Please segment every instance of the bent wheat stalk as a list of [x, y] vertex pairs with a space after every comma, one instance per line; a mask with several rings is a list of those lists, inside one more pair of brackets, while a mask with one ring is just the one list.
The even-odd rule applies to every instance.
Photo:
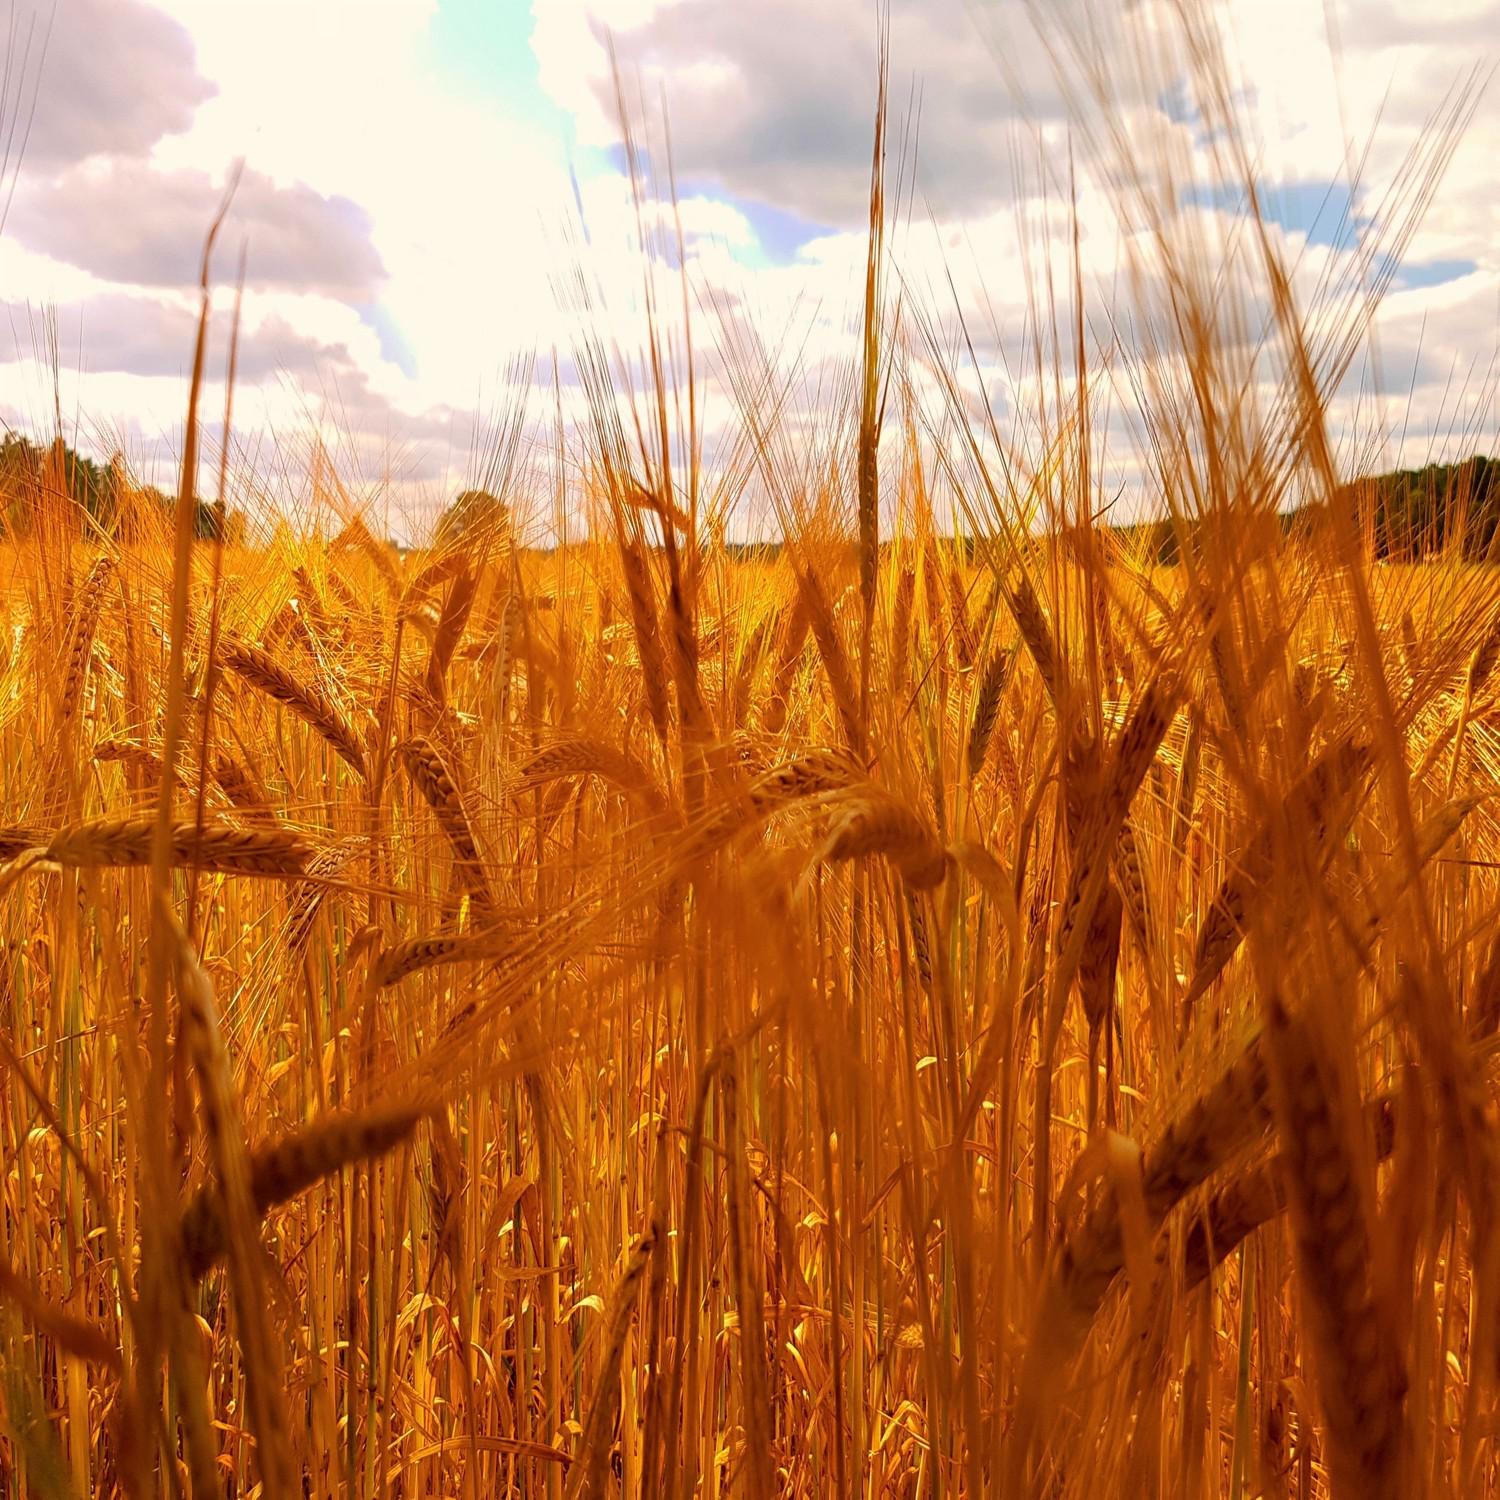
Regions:
[[1358, 1161], [1345, 1137], [1345, 1121], [1337, 1107], [1340, 1092], [1310, 1024], [1287, 1013], [1278, 996], [1269, 1003], [1273, 1090], [1297, 1259], [1328, 1436], [1335, 1496], [1394, 1497], [1407, 1493], [1404, 1470], [1407, 1447], [1404, 1401], [1407, 1379], [1401, 1352], [1392, 1339], [1372, 1281], [1372, 1255], [1365, 1193], [1361, 1190]]
[[[1274, 826], [1263, 825], [1214, 898], [1196, 939], [1193, 969], [1182, 1003], [1182, 1032], [1186, 1034], [1197, 1003], [1234, 956], [1242, 942], [1252, 912], [1264, 898], [1275, 869]], [[1326, 860], [1339, 833], [1353, 814], [1353, 792], [1373, 761], [1372, 751], [1364, 745], [1346, 739], [1320, 757], [1288, 792], [1280, 810], [1281, 826], [1297, 830], [1298, 836], [1312, 839], [1320, 861]]]
[[366, 770], [364, 754], [352, 724], [327, 696], [315, 687], [301, 683], [264, 649], [227, 638], [219, 645], [224, 664], [243, 680], [284, 706], [320, 734], [335, 751], [363, 777]]
[[667, 799], [644, 766], [632, 755], [594, 737], [575, 736], [558, 740], [538, 752], [520, 768], [513, 795], [522, 795], [554, 781], [575, 776], [593, 775], [613, 785], [654, 812], [663, 811]]
[[441, 753], [430, 740], [418, 734], [400, 746], [400, 757], [411, 779], [431, 808], [453, 851], [458, 875], [469, 888], [474, 899], [490, 909], [495, 904], [472, 826], [457, 786]]
[[[247, 829], [225, 824], [178, 823], [172, 826], [170, 851], [173, 864], [230, 874], [282, 876], [302, 874], [314, 850], [304, 838], [288, 829]], [[44, 846], [44, 858], [74, 868], [147, 866], [150, 862], [154, 819], [100, 820], [71, 826], [54, 835]]]
[[[380, 1157], [407, 1140], [428, 1109], [424, 1103], [380, 1104], [361, 1111], [334, 1111], [249, 1152], [249, 1183], [255, 1212], [261, 1217], [347, 1165]], [[200, 1280], [228, 1251], [228, 1225], [217, 1183], [202, 1186], [190, 1199], [182, 1218], [182, 1241], [186, 1267], [194, 1280]]]
[[[1037, 1304], [1021, 1375], [1017, 1414], [1008, 1457], [1013, 1493], [1018, 1493], [1050, 1394], [1081, 1347], [1109, 1291], [1125, 1267], [1125, 1203], [1112, 1180], [1101, 1189], [1093, 1207], [1053, 1252]], [[1193, 1103], [1140, 1158], [1139, 1193], [1147, 1231], [1154, 1234], [1167, 1215], [1185, 1196], [1266, 1132], [1272, 1122], [1268, 1071], [1263, 1040], [1251, 1042], [1226, 1073]]]
[[872, 787], [852, 792], [841, 808], [817, 858], [833, 863], [876, 854], [887, 857], [910, 887], [924, 891], [944, 881], [950, 860], [933, 830], [907, 806], [889, 794]]
[[[1183, 1252], [1183, 1284], [1189, 1290], [1204, 1282], [1216, 1266], [1226, 1260], [1250, 1234], [1285, 1211], [1287, 1204], [1286, 1176], [1290, 1168], [1285, 1156], [1279, 1155], [1247, 1170], [1213, 1194], [1187, 1231]], [[1397, 1106], [1396, 1096], [1386, 1095], [1374, 1100], [1366, 1109], [1376, 1160], [1386, 1160], [1394, 1150]]]

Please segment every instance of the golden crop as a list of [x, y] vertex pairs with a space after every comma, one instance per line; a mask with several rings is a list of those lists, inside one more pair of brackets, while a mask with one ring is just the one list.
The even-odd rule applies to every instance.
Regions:
[[[895, 306], [874, 231], [861, 352], [819, 425], [791, 422], [768, 355], [728, 348], [744, 457], [710, 472], [667, 359], [637, 397], [618, 395], [601, 345], [584, 364], [591, 420], [552, 451], [588, 534], [547, 552], [525, 544], [545, 486], [518, 464], [502, 510], [403, 557], [346, 505], [343, 527], [219, 547], [121, 480], [112, 528], [87, 534], [55, 471], [8, 496], [0, 686], [0, 1493], [50, 1495], [1087, 1497], [1491, 1495], [1500, 1371], [1500, 1129], [1497, 1125], [1500, 587], [1487, 564], [1378, 565], [1325, 421], [1365, 292], [1311, 317], [1268, 242], [1231, 265], [1230, 283], [1266, 287], [1275, 380], [1204, 264], [1168, 284], [1134, 381], [1063, 333], [1030, 427], [1004, 439], [975, 414], [934, 326]], [[1138, 403], [1144, 491], [1173, 515], [1182, 559], [1170, 568], [1095, 517], [1107, 499], [1094, 419], [1125, 388]], [[730, 548], [721, 523], [751, 486], [775, 505], [785, 543], [773, 553]], [[1301, 527], [1277, 517], [1293, 497], [1313, 503]]]

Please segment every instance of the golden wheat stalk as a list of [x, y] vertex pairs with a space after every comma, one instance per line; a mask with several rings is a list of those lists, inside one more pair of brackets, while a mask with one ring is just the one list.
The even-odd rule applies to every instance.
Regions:
[[1145, 876], [1134, 827], [1128, 818], [1123, 821], [1117, 837], [1114, 866], [1118, 879], [1120, 893], [1137, 942], [1144, 948], [1150, 944], [1152, 930], [1150, 905]]
[[275, 828], [281, 827], [281, 820], [265, 791], [248, 768], [227, 754], [221, 753], [215, 756], [213, 767], [214, 778], [225, 795], [243, 817], [252, 822]]
[[26, 851], [44, 848], [50, 836], [47, 831], [33, 827], [21, 825], [0, 826], [0, 861], [9, 861]]
[[863, 751], [864, 737], [858, 697], [842, 638], [820, 578], [815, 572], [799, 568], [797, 572], [798, 587], [808, 620], [828, 681], [833, 702], [849, 745], [857, 751]]
[[491, 689], [496, 700], [499, 719], [503, 722], [508, 714], [510, 686], [515, 659], [517, 641], [524, 607], [520, 594], [513, 589], [506, 597], [494, 634], [491, 670]]
[[73, 616], [67, 639], [58, 712], [58, 724], [63, 725], [72, 719], [80, 705], [105, 589], [114, 569], [114, 559], [107, 552], [97, 557], [75, 601]]
[[[406, 1141], [429, 1107], [424, 1103], [374, 1105], [363, 1111], [334, 1111], [248, 1152], [249, 1181], [255, 1210], [261, 1218], [326, 1177], [351, 1164], [380, 1157]], [[193, 1195], [183, 1213], [181, 1236], [187, 1271], [198, 1281], [229, 1251], [229, 1231], [217, 1183], [204, 1186]]]
[[468, 568], [468, 559], [464, 550], [455, 549], [439, 551], [425, 562], [405, 587], [401, 607], [404, 612], [409, 612], [438, 584], [457, 578]]
[[960, 668], [966, 670], [972, 667], [977, 650], [977, 643], [969, 615], [966, 584], [957, 565], [950, 565], [948, 572], [948, 598], [952, 640], [956, 661]]
[[1014, 665], [1014, 652], [1002, 648], [992, 652], [985, 666], [975, 698], [966, 749], [967, 776], [976, 778], [983, 766], [998, 715], [1000, 702]]
[[185, 932], [168, 910], [157, 918], [168, 923], [174, 952], [183, 1035], [196, 1073], [204, 1132], [221, 1205], [237, 1329], [248, 1394], [247, 1404], [257, 1439], [260, 1463], [268, 1490], [280, 1490], [292, 1482], [293, 1464], [288, 1434], [280, 1342], [269, 1322], [259, 1242], [260, 1210], [254, 1198], [251, 1169], [244, 1141], [239, 1098], [220, 1030], [214, 989]]
[[680, 847], [680, 858], [689, 862], [707, 856], [755, 824], [796, 803], [843, 792], [863, 779], [863, 770], [844, 752], [824, 749], [813, 751], [776, 765], [753, 779], [744, 797], [725, 801], [703, 821], [689, 829]]
[[619, 550], [626, 585], [627, 599], [641, 666], [641, 682], [652, 723], [660, 740], [665, 744], [668, 737], [668, 717], [667, 674], [661, 642], [653, 588], [644, 555], [638, 544], [622, 541]]
[[582, 1438], [582, 1459], [570, 1470], [567, 1491], [568, 1500], [601, 1494], [608, 1455], [609, 1435], [614, 1423], [622, 1357], [630, 1323], [660, 1237], [660, 1226], [654, 1221], [633, 1249], [617, 1288], [602, 1365], [596, 1383], [596, 1394]]
[[[177, 823], [171, 830], [171, 857], [173, 864], [229, 874], [283, 876], [303, 874], [314, 848], [301, 836], [287, 829], [247, 829], [225, 824]], [[77, 868], [149, 866], [154, 818], [96, 820], [67, 827], [45, 841], [43, 857], [57, 864]]]
[[1107, 880], [1086, 934], [1079, 961], [1077, 979], [1081, 1002], [1089, 1034], [1089, 1067], [1087, 1083], [1087, 1115], [1090, 1131], [1097, 1129], [1098, 1052], [1103, 1039], [1106, 1059], [1106, 1087], [1112, 1091], [1112, 1045], [1116, 982], [1121, 943], [1124, 903], [1114, 883]]
[[894, 865], [907, 885], [921, 891], [942, 883], [951, 861], [932, 828], [895, 797], [874, 787], [852, 789], [839, 804], [831, 829], [817, 856], [827, 862], [845, 861], [870, 855], [882, 855]]
[[[1283, 1155], [1277, 1155], [1243, 1172], [1213, 1194], [1194, 1217], [1183, 1242], [1183, 1284], [1188, 1291], [1199, 1285], [1251, 1235], [1286, 1210], [1288, 1198], [1287, 1175], [1292, 1166]], [[1382, 1095], [1365, 1109], [1375, 1160], [1384, 1161], [1394, 1150], [1397, 1102], [1394, 1096]]]
[[374, 970], [374, 983], [377, 989], [388, 988], [415, 974], [439, 966], [478, 962], [495, 962], [539, 952], [549, 936], [548, 931], [517, 918], [473, 932], [461, 933], [443, 932], [419, 935], [393, 943], [383, 950]]
[[304, 870], [304, 879], [294, 886], [288, 899], [288, 913], [284, 930], [284, 947], [290, 961], [295, 965], [310, 939], [318, 915], [332, 888], [331, 883], [339, 878], [352, 858], [369, 846], [366, 836], [356, 835], [338, 841], [321, 850], [307, 861]]
[[354, 728], [341, 711], [318, 688], [300, 682], [265, 650], [227, 638], [220, 642], [220, 651], [226, 666], [242, 679], [284, 706], [320, 734], [340, 756], [362, 776], [365, 772], [365, 757]]
[[[259, 649], [269, 654], [279, 650], [288, 640], [297, 636], [302, 625], [297, 609], [291, 601], [287, 599], [259, 632]], [[311, 644], [304, 638], [303, 645]]]
[[1372, 1189], [1360, 1186], [1361, 1161], [1346, 1137], [1346, 1118], [1339, 1106], [1342, 1091], [1310, 1025], [1288, 1013], [1274, 994], [1268, 1005], [1272, 1057], [1271, 1079], [1300, 1280], [1329, 1443], [1334, 1492], [1338, 1497], [1396, 1497], [1407, 1493], [1404, 1465], [1408, 1448], [1404, 1402], [1407, 1378], [1401, 1351], [1393, 1342], [1372, 1281], [1372, 1253], [1368, 1203]]
[[795, 593], [789, 608], [780, 611], [780, 622], [777, 634], [776, 661], [771, 690], [762, 708], [761, 721], [768, 733], [779, 733], [784, 728], [789, 710], [792, 690], [810, 627], [807, 611], [800, 590]]
[[1416, 860], [1415, 871], [1403, 860], [1384, 873], [1371, 892], [1362, 922], [1355, 928], [1361, 962], [1369, 966], [1370, 952], [1412, 881], [1456, 836], [1472, 812], [1487, 799], [1480, 797], [1460, 797], [1445, 802], [1415, 830]]
[[138, 742], [116, 739], [105, 739], [96, 743], [93, 749], [93, 759], [103, 763], [122, 763], [130, 766], [149, 779], [159, 778], [162, 768], [161, 758], [147, 746]]
[[297, 601], [301, 612], [311, 630], [324, 639], [331, 637], [330, 623], [320, 592], [307, 567], [300, 562], [291, 569], [298, 588]]
[[1061, 1022], [1060, 1008], [1081, 957], [1083, 943], [1107, 880], [1107, 873], [1117, 840], [1131, 804], [1174, 717], [1181, 688], [1176, 674], [1159, 671], [1135, 701], [1115, 744], [1110, 764], [1085, 820], [1080, 809], [1077, 828], [1071, 838], [1073, 862], [1055, 942], [1056, 960], [1047, 1034], [1054, 1037]]
[[1132, 1210], [1145, 1221], [1137, 1226], [1153, 1236], [1171, 1210], [1214, 1173], [1265, 1134], [1272, 1121], [1268, 1071], [1263, 1046], [1257, 1038], [1214, 1085], [1200, 1095], [1141, 1156], [1133, 1194], [1126, 1196], [1118, 1179], [1108, 1180], [1081, 1221], [1053, 1250], [1036, 1303], [1023, 1364], [1007, 1462], [1011, 1482], [1019, 1485], [1031, 1461], [1040, 1423], [1061, 1378], [1081, 1348], [1111, 1288], [1126, 1266], [1126, 1217]]
[[[1275, 871], [1275, 824], [1268, 824], [1258, 832], [1233, 871], [1226, 877], [1213, 900], [1196, 938], [1193, 969], [1182, 1003], [1182, 1029], [1185, 1034], [1198, 1001], [1231, 960], [1243, 940], [1251, 915], [1265, 897]], [[1321, 862], [1326, 861], [1336, 835], [1353, 815], [1353, 793], [1374, 759], [1368, 746], [1346, 739], [1321, 756], [1288, 792], [1280, 810], [1279, 825], [1310, 841]]]
[[729, 725], [737, 731], [743, 730], [747, 723], [755, 684], [775, 622], [774, 614], [768, 612], [760, 621], [741, 649], [730, 700]]
[[329, 591], [336, 597], [341, 608], [350, 624], [368, 613], [370, 601], [362, 600], [354, 588], [336, 567], [329, 566], [325, 575]]
[[413, 782], [432, 809], [454, 852], [456, 866], [460, 876], [476, 898], [492, 908], [494, 900], [472, 826], [457, 786], [441, 753], [429, 740], [415, 735], [400, 747], [401, 760]]
[[478, 580], [476, 573], [466, 567], [458, 572], [448, 590], [434, 632], [429, 658], [426, 680], [428, 690], [439, 704], [446, 704], [448, 672], [455, 652], [463, 636], [475, 600]]
[[371, 561], [393, 592], [399, 589], [400, 581], [398, 568], [389, 547], [377, 541], [361, 517], [353, 515], [330, 544], [330, 551], [336, 552], [342, 549], [358, 551]]
[[540, 750], [520, 767], [512, 795], [523, 795], [554, 781], [592, 774], [615, 786], [653, 811], [660, 811], [666, 806], [666, 798], [648, 771], [634, 756], [597, 737], [571, 736], [556, 741]]
[[908, 566], [902, 569], [897, 581], [891, 615], [891, 650], [890, 683], [893, 692], [898, 695], [903, 694], [908, 687], [913, 610], [915, 600], [916, 570]]
[[1059, 694], [1063, 691], [1064, 667], [1054, 640], [1052, 629], [1029, 577], [1022, 571], [1016, 583], [1005, 588], [1006, 601], [1039, 676], [1054, 706], [1060, 706]]
[[810, 797], [841, 792], [849, 788], [862, 774], [857, 764], [844, 751], [824, 749], [810, 751], [778, 764], [755, 779], [749, 790], [749, 799], [756, 812], [764, 814], [793, 802]]
[[[1265, 1134], [1272, 1121], [1268, 1073], [1263, 1044], [1253, 1042], [1217, 1082], [1199, 1095], [1142, 1155], [1141, 1191], [1150, 1226], [1158, 1226], [1179, 1202], [1237, 1154]], [[1063, 1361], [1075, 1352], [1125, 1263], [1121, 1207], [1117, 1191], [1107, 1186], [1095, 1207], [1057, 1249], [1040, 1307], [1037, 1328], [1056, 1330], [1052, 1353]]]
[[[148, 747], [132, 741], [104, 740], [95, 745], [93, 754], [96, 761], [104, 763], [115, 763], [130, 767], [141, 779], [144, 785], [154, 788], [159, 784], [163, 771], [160, 755]], [[195, 764], [189, 763], [179, 769], [179, 780], [190, 795], [196, 795], [198, 784]], [[222, 806], [226, 799], [219, 787], [205, 788], [206, 800]]]

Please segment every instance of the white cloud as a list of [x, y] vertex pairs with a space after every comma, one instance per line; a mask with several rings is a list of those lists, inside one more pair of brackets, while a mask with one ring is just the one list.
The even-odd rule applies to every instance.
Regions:
[[11, 9], [7, 42], [7, 113], [15, 112], [26, 135], [26, 158], [32, 170], [51, 171], [102, 153], [124, 156], [143, 156], [164, 136], [188, 128], [199, 105], [213, 95], [213, 85], [196, 67], [191, 34], [145, 0], [63, 0], [56, 6], [23, 3]]
[[[613, 27], [629, 90], [667, 102], [699, 342], [754, 325], [779, 364], [830, 390], [847, 375], [862, 277], [877, 34], [865, 0], [769, 0], [747, 7], [706, 0], [538, 0], [532, 33], [541, 83], [565, 109], [585, 154], [576, 188], [587, 233], [579, 228], [564, 146], [529, 116], [452, 88], [426, 43], [440, 0], [162, 0], [139, 34], [157, 37], [160, 55], [124, 98], [100, 83], [95, 114], [66, 114], [62, 79], [96, 66], [87, 38], [72, 24], [57, 28], [37, 118], [48, 151], [27, 160], [13, 231], [0, 240], [0, 281], [29, 339], [33, 306], [56, 301], [58, 333], [86, 374], [68, 385], [65, 404], [158, 433], [179, 423], [195, 302], [187, 290], [216, 185], [240, 156], [248, 161], [243, 216], [252, 223], [240, 418], [283, 433], [349, 425], [360, 461], [375, 476], [393, 451], [408, 497], [461, 472], [476, 410], [492, 406], [517, 351], [569, 353], [589, 331], [636, 362], [645, 335], [636, 213], [626, 181], [590, 151], [619, 145], [604, 27]], [[1127, 264], [1109, 197], [1102, 132], [1067, 128], [1067, 100], [1018, 0], [977, 8], [957, 0], [892, 0], [892, 150], [915, 88], [922, 101], [913, 223], [892, 236], [904, 294], [951, 320], [955, 290], [987, 378], [974, 397], [1013, 415], [1031, 394], [1024, 353], [1046, 245], [1069, 247], [1068, 146], [1079, 161], [1081, 250], [1097, 336], [1108, 339], [1112, 314], [1129, 346]], [[1343, 0], [1337, 68], [1323, 32], [1323, 9], [1294, 0], [1223, 0], [1263, 179], [1317, 184], [1335, 180], [1372, 130], [1364, 207], [1392, 180], [1440, 92], [1468, 65], [1476, 37], [1500, 35], [1500, 4], [1457, 0], [1418, 12], [1388, 0]], [[1424, 318], [1463, 367], [1482, 369], [1495, 344], [1500, 208], [1487, 174], [1500, 129], [1500, 91], [1491, 91], [1410, 249], [1413, 262], [1452, 262], [1453, 281], [1394, 295], [1380, 346], [1396, 386], [1415, 367], [1413, 433], [1436, 431], [1448, 369], [1417, 358], [1413, 334]], [[1117, 36], [1098, 40], [1131, 170], [1149, 169], [1169, 149], [1198, 177], [1211, 169], [1193, 119], [1159, 108], [1158, 88], [1180, 64], [1154, 0], [1135, 6], [1138, 43], [1161, 67], [1153, 81]], [[645, 207], [668, 343], [680, 318], [670, 212], [660, 200]], [[0, 369], [0, 404], [49, 412], [51, 374], [22, 347]], [[1295, 254], [1309, 303], [1318, 273], [1348, 264], [1343, 252], [1303, 241], [1293, 225], [1275, 236]], [[700, 360], [715, 438], [732, 431], [734, 401], [722, 360]], [[107, 149], [96, 125], [113, 111], [121, 130]], [[61, 0], [70, 16], [105, 0]], [[232, 276], [233, 233], [218, 272]], [[227, 291], [217, 298], [221, 350]]]
[[[104, 281], [147, 286], [186, 287], [198, 285], [202, 236], [226, 196], [227, 183], [192, 169], [163, 170], [142, 162], [94, 159], [50, 181], [23, 183], [13, 205], [6, 230], [24, 245], [88, 270]], [[253, 168], [238, 175], [223, 234], [229, 246], [242, 239], [249, 250], [246, 281], [250, 287], [319, 291], [357, 301], [373, 298], [384, 272], [369, 239], [369, 219], [362, 209], [346, 197], [324, 196], [299, 183], [279, 186]]]

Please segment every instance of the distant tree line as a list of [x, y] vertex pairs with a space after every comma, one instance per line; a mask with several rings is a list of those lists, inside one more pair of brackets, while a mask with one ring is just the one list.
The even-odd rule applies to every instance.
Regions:
[[459, 545], [508, 536], [511, 530], [512, 520], [509, 506], [485, 489], [468, 489], [461, 492], [445, 510], [436, 524], [432, 544], [435, 550], [445, 550]]
[[[1401, 470], [1355, 480], [1344, 487], [1340, 497], [1351, 504], [1356, 526], [1376, 559], [1387, 561], [1422, 561], [1455, 548], [1460, 556], [1471, 561], [1500, 561], [1496, 537], [1500, 524], [1500, 461], [1476, 455], [1456, 464]], [[1180, 563], [1184, 540], [1191, 547], [1195, 523], [1161, 519], [1112, 528], [1134, 553], [1167, 567]], [[1278, 519], [1284, 536], [1311, 537], [1327, 522], [1327, 505], [1317, 501], [1281, 513]]]
[[[1357, 528], [1377, 560], [1420, 561], [1455, 548], [1463, 559], [1500, 562], [1500, 460], [1475, 455], [1459, 463], [1395, 471], [1356, 480], [1345, 487], [1341, 497], [1351, 503]], [[1106, 529], [1133, 556], [1165, 567], [1180, 564], [1184, 545], [1193, 548], [1197, 523], [1190, 519], [1159, 518], [1141, 522], [1111, 525]], [[1281, 512], [1275, 522], [1287, 538], [1308, 540], [1328, 524], [1327, 505], [1316, 501]], [[780, 551], [778, 542], [752, 541], [728, 544], [726, 550], [741, 560], [773, 559]], [[952, 539], [972, 557], [977, 553], [970, 537]]]
[[[1352, 504], [1355, 521], [1376, 559], [1416, 562], [1455, 548], [1465, 560], [1500, 561], [1500, 460], [1475, 455], [1459, 463], [1400, 470], [1357, 480], [1345, 487], [1342, 497]], [[119, 454], [103, 465], [84, 456], [60, 439], [44, 446], [11, 432], [0, 439], [0, 536], [23, 535], [31, 529], [39, 505], [62, 498], [75, 504], [81, 529], [93, 528], [124, 539], [146, 519], [170, 525], [177, 497], [132, 481]], [[432, 545], [442, 548], [510, 535], [510, 508], [484, 489], [461, 492], [439, 518]], [[1159, 519], [1109, 528], [1136, 556], [1168, 567], [1180, 562], [1184, 541], [1192, 545], [1193, 523]], [[246, 530], [244, 513], [219, 507], [196, 498], [194, 524], [196, 537], [242, 544]], [[1281, 513], [1279, 524], [1287, 536], [1311, 535], [1326, 521], [1326, 506], [1317, 502]], [[777, 542], [728, 543], [728, 550], [746, 560], [773, 558], [780, 550]]]
[[[133, 483], [119, 454], [103, 465], [77, 452], [60, 438], [45, 446], [12, 432], [0, 439], [0, 536], [25, 535], [32, 527], [40, 506], [60, 500], [73, 502], [81, 531], [95, 529], [112, 535], [140, 525], [143, 517], [171, 522], [177, 499], [156, 487]], [[194, 530], [197, 538], [242, 542], [246, 523], [242, 512], [224, 511], [213, 503], [195, 497]]]
[[1416, 561], [1456, 547], [1464, 559], [1496, 561], [1496, 535], [1500, 520], [1500, 461], [1476, 455], [1455, 465], [1431, 465], [1418, 469], [1403, 470], [1360, 481], [1349, 487], [1357, 519], [1370, 541], [1377, 557], [1394, 561]]

